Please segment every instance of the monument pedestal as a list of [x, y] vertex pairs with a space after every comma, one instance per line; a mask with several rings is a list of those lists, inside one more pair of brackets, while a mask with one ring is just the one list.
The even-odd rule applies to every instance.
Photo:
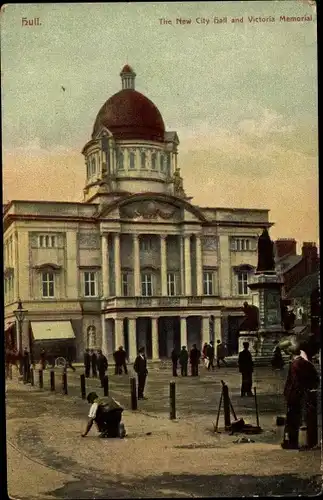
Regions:
[[281, 324], [281, 290], [283, 283], [280, 277], [273, 271], [270, 272], [256, 273], [248, 285], [251, 290], [252, 304], [258, 308], [259, 312], [259, 328], [255, 331], [241, 331], [239, 338], [239, 350], [243, 350], [243, 342], [249, 342], [249, 349], [256, 364], [268, 364], [271, 360], [276, 340], [280, 341], [286, 334]]

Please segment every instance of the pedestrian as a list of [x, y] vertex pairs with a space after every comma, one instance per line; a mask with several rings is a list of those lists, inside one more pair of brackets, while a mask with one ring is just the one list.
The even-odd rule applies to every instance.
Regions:
[[101, 384], [101, 387], [103, 387], [103, 380], [105, 375], [108, 368], [108, 363], [107, 359], [105, 355], [103, 355], [102, 350], [98, 350], [97, 365], [99, 376]]
[[119, 350], [115, 350], [113, 353], [113, 356], [115, 364], [115, 375], [120, 375], [121, 373], [120, 365], [120, 361]]
[[138, 352], [138, 354], [135, 360], [134, 365], [134, 370], [137, 374], [138, 380], [138, 399], [148, 399], [144, 397], [144, 392], [146, 380], [148, 374], [147, 365], [147, 360], [145, 355], [145, 351], [144, 347], [141, 347]]
[[298, 449], [299, 445], [299, 429], [301, 425], [303, 413], [305, 409], [305, 418], [307, 426], [307, 431], [308, 447], [314, 447], [317, 443], [317, 417], [316, 392], [319, 385], [319, 377], [314, 365], [311, 361], [311, 347], [308, 342], [300, 342], [296, 347], [294, 351], [296, 355], [290, 364], [289, 370], [284, 389], [284, 395], [287, 405], [286, 425], [285, 430], [288, 435], [288, 440], [286, 440], [280, 445], [285, 449]]
[[97, 355], [94, 350], [91, 350], [90, 353], [91, 360], [92, 372], [92, 377], [95, 378], [97, 377]]
[[226, 350], [224, 344], [220, 341], [222, 340], [217, 340], [217, 349], [216, 353], [217, 363], [217, 367], [220, 368], [220, 362], [221, 360], [226, 367], [227, 365], [227, 364], [225, 360]]
[[188, 361], [188, 356], [189, 358], [188, 352], [186, 348], [186, 346], [182, 346], [182, 348], [179, 355], [179, 363], [181, 367], [181, 376], [186, 376], [188, 375], [187, 371]]
[[127, 354], [123, 346], [120, 346], [118, 350], [119, 354], [119, 362], [120, 374], [122, 374], [122, 369], [123, 369], [125, 374], [128, 374], [127, 365], [126, 360], [127, 362]]
[[172, 371], [173, 377], [177, 377], [177, 365], [178, 363], [179, 355], [175, 346], [174, 347], [171, 353], [172, 367]]
[[199, 349], [198, 350], [196, 344], [193, 344], [191, 349], [190, 352], [191, 373], [191, 376], [198, 376], [198, 366], [200, 361], [201, 355], [201, 353]]
[[241, 397], [248, 396], [252, 396], [252, 383], [253, 363], [252, 356], [249, 350], [249, 342], [244, 342], [243, 345], [244, 349], [239, 354], [238, 360], [239, 370], [242, 376], [241, 393]]
[[279, 343], [277, 340], [273, 343], [275, 344], [275, 349], [274, 347], [271, 363], [273, 369], [282, 370], [284, 366], [284, 362], [280, 346], [279, 347]]
[[210, 370], [211, 367], [213, 372], [215, 368], [214, 366], [214, 362], [215, 352], [214, 343], [212, 340], [208, 346], [207, 353], [208, 360], [208, 364], [207, 368], [209, 372]]
[[84, 353], [84, 359], [85, 377], [88, 378], [89, 378], [90, 374], [91, 360], [90, 352], [88, 348], [87, 348]]
[[70, 349], [68, 349], [66, 358], [65, 369], [69, 368], [68, 367], [72, 369], [74, 373], [76, 371], [75, 367], [72, 365], [72, 361], [73, 357], [72, 350]]
[[207, 354], [208, 346], [209, 344], [206, 342], [205, 342], [202, 349], [202, 358], [203, 360], [207, 358]]
[[44, 370], [46, 369], [47, 357], [46, 353], [44, 349], [41, 349], [40, 354], [40, 361], [41, 369]]
[[25, 346], [23, 353], [23, 368], [24, 382], [26, 383], [30, 381], [30, 358], [29, 353], [27, 348]]

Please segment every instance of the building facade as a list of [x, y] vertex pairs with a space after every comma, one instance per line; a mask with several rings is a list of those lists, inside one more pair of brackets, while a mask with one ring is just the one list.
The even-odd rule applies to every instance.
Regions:
[[96, 118], [91, 139], [83, 148], [86, 170], [86, 179], [83, 203], [12, 201], [4, 207], [5, 320], [7, 326], [14, 322], [14, 313], [19, 296], [28, 312], [23, 328], [23, 344], [36, 322], [70, 322], [75, 333], [78, 360], [85, 347], [100, 347], [110, 356], [119, 345], [125, 346], [131, 361], [143, 344], [149, 357], [155, 360], [169, 356], [173, 346], [199, 344], [221, 338], [233, 354], [238, 349], [238, 328], [243, 316], [242, 303], [252, 299], [247, 284], [257, 265], [257, 238], [265, 227], [270, 228], [269, 210], [200, 207], [192, 203], [192, 199], [186, 195], [178, 163], [179, 140], [176, 131], [166, 131], [161, 114], [152, 102], [135, 89], [135, 72], [127, 65], [121, 72], [122, 88], [103, 105]]

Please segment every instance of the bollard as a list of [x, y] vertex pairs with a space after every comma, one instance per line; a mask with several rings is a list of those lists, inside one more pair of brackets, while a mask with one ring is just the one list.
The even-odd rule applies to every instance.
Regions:
[[50, 389], [52, 392], [55, 391], [55, 374], [54, 370], [51, 370], [50, 373]]
[[104, 375], [103, 380], [103, 386], [104, 396], [109, 396], [109, 380], [108, 375]]
[[86, 399], [86, 387], [85, 378], [85, 374], [81, 374], [80, 377], [81, 391], [81, 395], [82, 399]]
[[30, 380], [31, 386], [34, 386], [35, 383], [34, 378], [34, 369], [32, 368], [30, 368]]
[[229, 430], [231, 426], [230, 411], [230, 403], [228, 386], [225, 384], [223, 384], [223, 400], [224, 414], [224, 418], [225, 430]]
[[67, 373], [65, 369], [63, 370], [62, 379], [62, 390], [63, 394], [67, 395], [68, 394], [67, 381]]
[[176, 419], [176, 414], [175, 395], [175, 382], [170, 382], [170, 418], [171, 420]]
[[130, 383], [131, 401], [131, 409], [133, 410], [137, 410], [137, 395], [136, 380], [133, 376], [131, 379], [130, 377]]
[[41, 388], [42, 390], [43, 386], [43, 371], [41, 368], [39, 371], [39, 388]]

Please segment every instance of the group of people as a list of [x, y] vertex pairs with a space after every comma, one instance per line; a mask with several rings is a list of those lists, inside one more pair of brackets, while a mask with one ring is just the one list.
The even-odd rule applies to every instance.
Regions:
[[85, 378], [89, 378], [91, 375], [91, 368], [92, 370], [92, 377], [96, 379], [99, 374], [101, 385], [103, 388], [103, 380], [108, 368], [108, 361], [106, 357], [102, 352], [103, 351], [98, 349], [96, 353], [94, 350], [86, 349], [84, 355]]
[[[188, 362], [191, 366], [191, 376], [198, 376], [198, 368], [202, 358], [206, 362], [207, 370], [214, 370], [215, 350], [213, 340], [209, 343], [205, 343], [203, 347], [202, 352], [198, 349], [196, 344], [194, 344], [188, 353], [186, 346], [183, 346], [179, 352], [175, 346], [171, 353], [172, 367], [172, 372], [174, 377], [178, 376], [177, 372], [179, 364], [181, 371], [181, 376], [188, 376]], [[226, 365], [225, 358], [225, 347], [219, 339], [217, 343], [216, 357], [217, 361], [217, 366], [220, 367], [220, 360]]]
[[227, 366], [225, 359], [226, 353], [226, 346], [219, 340], [217, 340], [216, 351], [215, 350], [213, 341], [210, 341], [210, 343], [204, 343], [202, 351], [202, 355], [207, 368], [209, 370], [212, 368], [214, 371], [214, 363], [215, 357], [217, 362], [217, 367], [220, 368], [220, 362]]

